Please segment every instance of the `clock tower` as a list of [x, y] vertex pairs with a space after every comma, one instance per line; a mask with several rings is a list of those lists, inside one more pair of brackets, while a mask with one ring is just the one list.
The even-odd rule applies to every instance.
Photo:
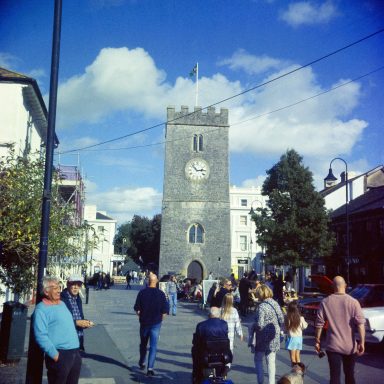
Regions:
[[215, 277], [228, 276], [231, 272], [229, 178], [228, 133], [228, 109], [221, 109], [218, 114], [213, 107], [208, 108], [207, 112], [203, 112], [201, 108], [196, 107], [193, 112], [182, 106], [179, 113], [171, 106], [167, 110], [165, 161], [159, 274], [177, 273], [200, 280], [207, 277], [211, 271]]

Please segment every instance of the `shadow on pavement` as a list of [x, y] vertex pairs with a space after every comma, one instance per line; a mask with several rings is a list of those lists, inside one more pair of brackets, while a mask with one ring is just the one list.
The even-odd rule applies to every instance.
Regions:
[[111, 364], [124, 368], [131, 371], [131, 368], [121, 362], [109, 357], [96, 354], [89, 353], [85, 353], [81, 356], [85, 359], [92, 359], [96, 361], [104, 363]]

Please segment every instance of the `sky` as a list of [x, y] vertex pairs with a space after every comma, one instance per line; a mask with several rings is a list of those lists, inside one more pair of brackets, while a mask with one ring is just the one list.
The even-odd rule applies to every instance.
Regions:
[[[288, 149], [295, 149], [313, 174], [315, 187], [321, 191], [332, 158], [340, 157], [346, 161], [350, 172], [362, 173], [384, 163], [383, 139], [384, 59], [384, 2], [380, 0], [194, 0], [63, 0], [56, 133], [61, 143], [55, 154], [55, 164], [79, 165], [86, 181], [86, 204], [94, 204], [121, 224], [131, 219], [134, 214], [150, 216], [161, 212], [164, 163], [164, 132], [167, 106], [174, 106], [178, 111], [183, 104], [193, 110], [196, 100], [196, 76], [190, 76], [191, 71], [198, 62], [198, 106], [229, 109], [230, 184], [238, 187], [261, 186], [268, 171]], [[0, 0], [0, 66], [36, 78], [48, 107], [53, 23], [53, 0]], [[333, 162], [334, 174], [339, 175], [345, 168], [344, 162], [338, 160]], [[84, 148], [106, 141], [110, 142], [90, 148]]]

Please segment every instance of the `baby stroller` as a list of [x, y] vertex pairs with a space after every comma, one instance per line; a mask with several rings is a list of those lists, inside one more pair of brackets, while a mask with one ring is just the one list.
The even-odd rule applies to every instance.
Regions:
[[225, 379], [228, 371], [228, 364], [232, 362], [232, 355], [229, 344], [229, 338], [224, 339], [206, 340], [199, 351], [199, 355], [196, 370], [193, 374], [193, 383], [198, 384], [234, 384], [231, 380]]

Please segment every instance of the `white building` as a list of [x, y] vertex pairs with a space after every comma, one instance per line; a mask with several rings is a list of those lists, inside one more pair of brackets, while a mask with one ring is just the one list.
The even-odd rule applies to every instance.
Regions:
[[[360, 175], [356, 175], [356, 173], [348, 172], [348, 201], [351, 201], [364, 194], [372, 188], [378, 187], [384, 185], [384, 167], [381, 165]], [[324, 187], [325, 189], [320, 192], [324, 199], [326, 208], [334, 210], [346, 204], [346, 183], [345, 172], [340, 173], [340, 180], [335, 180], [332, 182], [324, 182]]]
[[[8, 152], [9, 148], [13, 145], [17, 155], [24, 156], [41, 150], [45, 144], [47, 133], [47, 109], [36, 80], [15, 72], [0, 68], [0, 103], [1, 107], [0, 122], [0, 156], [5, 156]], [[58, 140], [55, 135], [55, 144], [58, 145]]]
[[116, 220], [108, 216], [105, 211], [98, 211], [96, 205], [85, 205], [84, 210], [84, 220], [93, 227], [98, 238], [97, 247], [93, 249], [88, 250], [87, 260], [90, 264], [90, 269], [87, 273], [91, 275], [98, 272], [112, 273], [114, 257], [114, 245], [113, 243], [116, 231]]
[[230, 207], [231, 229], [231, 265], [232, 271], [237, 278], [241, 278], [244, 272], [254, 269], [257, 273], [261, 273], [263, 269], [262, 261], [263, 249], [256, 243], [257, 238], [255, 232], [256, 229], [255, 224], [251, 219], [250, 211], [265, 207], [266, 197], [261, 195], [261, 188], [252, 187], [250, 188], [239, 188], [233, 185], [230, 189]]

